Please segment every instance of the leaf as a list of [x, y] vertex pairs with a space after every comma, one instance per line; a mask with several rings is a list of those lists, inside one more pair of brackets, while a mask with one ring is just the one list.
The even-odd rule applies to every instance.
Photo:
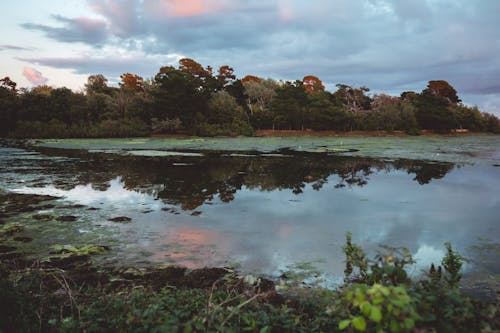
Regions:
[[371, 308], [371, 312], [369, 317], [370, 319], [371, 320], [377, 323], [379, 323], [380, 322], [382, 318], [382, 314], [381, 309], [379, 306], [374, 306]]
[[269, 332], [270, 328], [269, 326], [265, 326], [258, 332], [261, 333], [265, 333]]
[[363, 317], [359, 316], [353, 318], [352, 323], [355, 329], [359, 330], [360, 331], [365, 331], [367, 326], [366, 321]]
[[351, 324], [351, 320], [348, 319], [340, 321], [338, 327], [340, 330], [344, 330], [345, 329]]
[[415, 324], [415, 322], [413, 318], [406, 318], [405, 321], [405, 328], [409, 330], [413, 328]]
[[372, 308], [372, 306], [367, 302], [365, 302], [361, 304], [360, 308], [362, 313], [367, 317], [370, 315]]
[[396, 320], [392, 319], [390, 322], [390, 331], [393, 333], [398, 333], [400, 332], [400, 328], [398, 322]]

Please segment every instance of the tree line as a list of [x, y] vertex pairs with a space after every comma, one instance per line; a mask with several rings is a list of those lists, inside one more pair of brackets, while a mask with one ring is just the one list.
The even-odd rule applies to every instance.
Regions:
[[231, 135], [251, 135], [258, 129], [293, 130], [327, 130], [344, 131], [363, 130], [404, 131], [410, 134], [417, 134], [423, 129], [439, 132], [448, 132], [457, 129], [465, 129], [470, 131], [500, 133], [500, 120], [492, 114], [481, 112], [478, 108], [464, 105], [451, 85], [443, 80], [429, 81], [427, 87], [420, 92], [406, 91], [398, 97], [381, 94], [370, 95], [367, 87], [355, 87], [339, 83], [335, 92], [327, 91], [321, 80], [313, 75], [305, 76], [302, 80], [290, 81], [281, 81], [249, 75], [239, 79], [234, 75], [234, 69], [228, 66], [222, 66], [216, 71], [210, 66], [205, 67], [192, 59], [184, 58], [179, 61], [179, 66], [162, 66], [154, 77], [146, 80], [135, 74], [127, 73], [121, 74], [119, 87], [109, 87], [107, 78], [100, 74], [89, 76], [83, 92], [75, 92], [65, 87], [55, 88], [45, 85], [27, 89], [17, 89], [17, 84], [7, 77], [0, 80], [0, 136], [49, 138], [78, 137], [109, 137], [148, 136], [154, 134], [179, 133], [204, 136]]

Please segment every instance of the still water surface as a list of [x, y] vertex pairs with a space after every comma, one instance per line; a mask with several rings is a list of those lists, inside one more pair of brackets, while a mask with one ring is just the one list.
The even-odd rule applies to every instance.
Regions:
[[[17, 223], [25, 223], [32, 232], [45, 235], [26, 246], [33, 256], [43, 256], [53, 244], [111, 244], [113, 251], [99, 259], [105, 263], [119, 265], [179, 264], [191, 267], [237, 265], [244, 271], [276, 276], [305, 262], [311, 263], [322, 272], [321, 276], [327, 286], [341, 280], [344, 259], [341, 249], [346, 231], [353, 232], [353, 239], [373, 254], [381, 244], [407, 247], [417, 260], [414, 272], [440, 261], [444, 253], [444, 242], [449, 241], [470, 260], [466, 268], [470, 274], [494, 277], [500, 271], [497, 259], [500, 217], [500, 152], [498, 137], [468, 137], [441, 141], [388, 139], [312, 139], [292, 138], [267, 140], [266, 149], [255, 149], [258, 144], [238, 141], [212, 144], [201, 141], [196, 144], [177, 140], [111, 141], [70, 140], [44, 143], [33, 151], [0, 147], [0, 188], [5, 191], [59, 196], [56, 207], [39, 212], [59, 215], [71, 213], [79, 218], [74, 223], [48, 222], [42, 225], [27, 213], [15, 217]], [[132, 218], [131, 223], [121, 224], [107, 220], [118, 215]]]

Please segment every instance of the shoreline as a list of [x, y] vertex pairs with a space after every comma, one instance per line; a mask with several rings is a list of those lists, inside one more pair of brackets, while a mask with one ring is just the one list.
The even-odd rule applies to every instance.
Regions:
[[[267, 129], [263, 130], [256, 130], [253, 136], [215, 136], [222, 138], [245, 137], [285, 137], [302, 136], [325, 137], [364, 137], [368, 138], [373, 137], [415, 137], [424, 136], [447, 137], [485, 136], [498, 135], [487, 132], [473, 132], [466, 130], [457, 130], [446, 133], [433, 131], [434, 130], [421, 130], [418, 135], [412, 135], [405, 132], [397, 130], [393, 131], [340, 131], [326, 130], [322, 131], [308, 130], [278, 130]], [[179, 138], [179, 139], [195, 137], [200, 137], [181, 132], [176, 133], [160, 134], [153, 134], [148, 138]], [[202, 136], [202, 138], [213, 138], [210, 136]]]

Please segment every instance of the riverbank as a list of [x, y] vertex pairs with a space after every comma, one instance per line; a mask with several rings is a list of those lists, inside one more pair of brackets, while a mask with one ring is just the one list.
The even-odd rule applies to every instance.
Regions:
[[92, 255], [67, 252], [63, 256], [40, 262], [4, 252], [0, 258], [0, 331], [5, 332], [194, 332], [214, 331], [219, 332], [339, 332], [346, 331], [439, 332], [465, 332], [494, 331], [500, 328], [497, 302], [485, 302], [463, 295], [455, 284], [461, 257], [452, 250], [443, 260], [443, 272], [439, 267], [439, 275], [431, 270], [428, 277], [418, 281], [409, 281], [403, 268], [408, 258], [400, 252], [393, 257], [382, 259], [381, 266], [372, 266], [370, 273], [365, 276], [358, 260], [362, 258], [362, 250], [348, 239], [344, 250], [346, 254], [346, 286], [335, 290], [276, 283], [254, 275], [241, 275], [231, 268], [203, 268], [190, 271], [183, 267], [144, 268], [124, 267], [119, 269], [94, 265]]
[[[324, 131], [302, 130], [255, 130], [255, 137], [278, 136], [309, 136], [322, 137], [320, 136], [329, 137], [400, 137], [415, 136], [402, 131]], [[467, 130], [457, 130], [446, 133], [438, 132], [430, 130], [421, 130], [417, 135], [428, 136], [445, 136], [443, 137], [456, 136], [487, 135], [489, 133], [477, 132], [471, 132]]]

